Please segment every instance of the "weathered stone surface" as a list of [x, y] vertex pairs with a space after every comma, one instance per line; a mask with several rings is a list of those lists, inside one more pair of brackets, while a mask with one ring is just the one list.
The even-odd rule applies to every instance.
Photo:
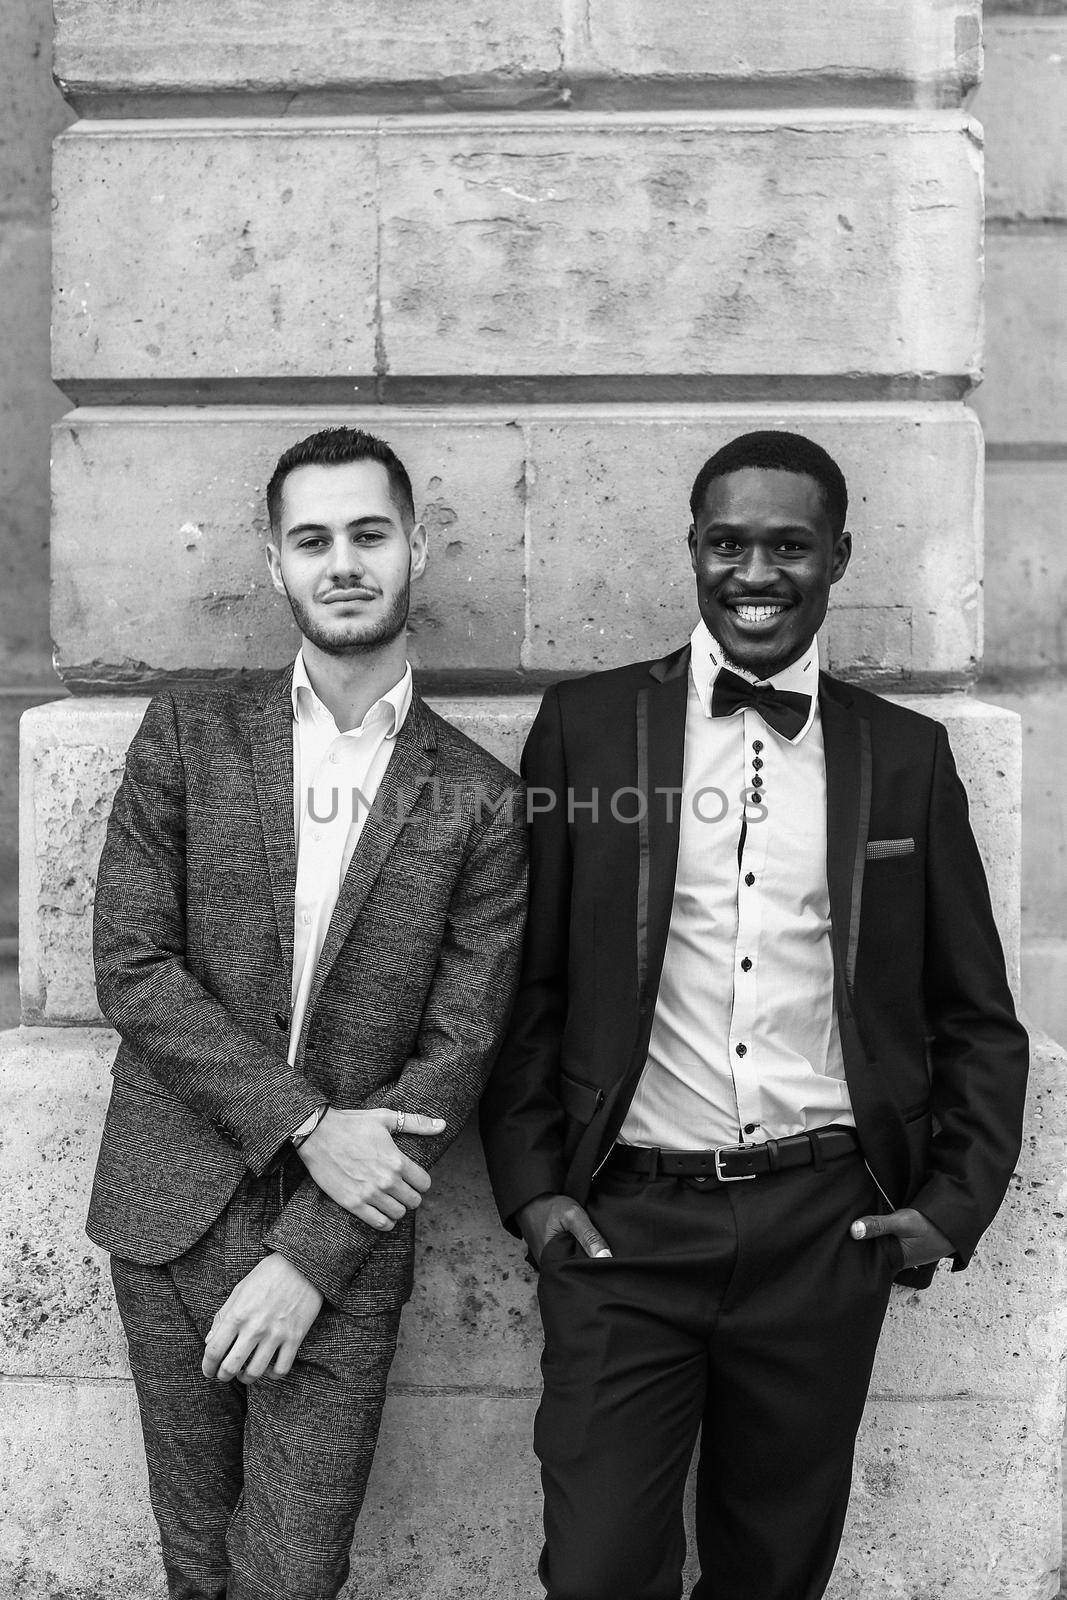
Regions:
[[846, 676], [959, 682], [972, 674], [978, 650], [978, 486], [982, 446], [974, 414], [959, 404], [861, 406], [717, 406], [457, 408], [426, 413], [380, 408], [354, 411], [82, 410], [56, 428], [53, 453], [52, 628], [60, 674], [80, 686], [285, 664], [297, 646], [289, 611], [269, 586], [262, 557], [266, 529], [262, 487], [283, 447], [322, 425], [344, 421], [378, 431], [394, 443], [412, 472], [417, 505], [431, 532], [430, 570], [413, 591], [412, 660], [437, 678], [585, 671], [660, 653], [685, 637], [692, 627], [693, 583], [685, 542], [689, 487], [701, 462], [730, 437], [753, 428], [782, 427], [809, 433], [840, 458], [850, 483], [856, 555], [836, 595], [829, 629], [830, 658]]
[[785, 428], [813, 436], [841, 462], [849, 483], [855, 548], [849, 572], [835, 592], [826, 634], [829, 660], [846, 677], [967, 675], [978, 652], [978, 513], [976, 498], [982, 453], [972, 414], [962, 406], [941, 406], [688, 408], [575, 412], [533, 425], [529, 487], [528, 630], [522, 664], [533, 672], [580, 673], [663, 652], [688, 635], [693, 625], [693, 578], [684, 540], [689, 520], [688, 490], [703, 460], [736, 434], [759, 428]]
[[1023, 745], [1022, 788], [1023, 840], [1022, 914], [1025, 936], [1039, 938], [1062, 937], [1067, 921], [1067, 814], [1062, 803], [1067, 783], [1067, 752], [1063, 747], [1063, 730], [1067, 722], [1067, 686], [1054, 682], [988, 689], [990, 700], [1020, 717]]
[[130, 125], [83, 124], [56, 142], [54, 369], [60, 385], [84, 394], [129, 393], [150, 383], [275, 380], [278, 398], [298, 379], [330, 380], [341, 389], [377, 373], [381, 380], [593, 378], [838, 376], [849, 382], [970, 378], [978, 365], [980, 162], [973, 123], [959, 113], [798, 116], [768, 112], [759, 116], [564, 117], [401, 120], [380, 126], [327, 121]]
[[6, 1131], [0, 1156], [0, 1189], [4, 1197], [0, 1245], [0, 1372], [9, 1377], [84, 1376], [97, 1380], [128, 1375], [124, 1340], [115, 1314], [107, 1258], [85, 1238], [84, 1223], [101, 1127], [110, 1089], [110, 1068], [118, 1040], [109, 1030], [97, 1029], [21, 1029], [0, 1033], [0, 1114]]
[[784, 113], [746, 120], [717, 117], [613, 121], [576, 117], [559, 127], [471, 125], [438, 137], [399, 126], [382, 140], [382, 326], [389, 371], [411, 375], [698, 374], [972, 374], [976, 365], [978, 151], [972, 125], [954, 113], [904, 120], [892, 115], [806, 121]]
[[1067, 1039], [1067, 937], [1024, 937], [1022, 945], [1022, 994], [1026, 1010], [1045, 1031], [1058, 1040]]
[[[20, 932], [23, 1020], [72, 1023], [98, 1019], [91, 964], [91, 910], [93, 882], [113, 793], [121, 776], [124, 753], [144, 711], [144, 699], [85, 699], [57, 703], [32, 710], [23, 720]], [[1019, 724], [1013, 715], [959, 695], [907, 697], [903, 702], [945, 721], [970, 798], [973, 823], [987, 866], [994, 905], [1012, 973], [1018, 972], [1019, 834]], [[438, 709], [513, 766], [539, 697], [515, 696], [496, 699], [434, 699]]]
[[417, 508], [431, 535], [427, 576], [413, 587], [410, 623], [414, 666], [442, 674], [502, 674], [517, 669], [524, 630], [525, 443], [523, 425], [488, 411], [471, 416], [371, 411], [323, 414], [169, 410], [128, 414], [76, 412], [55, 431], [53, 467], [53, 626], [60, 672], [82, 682], [280, 666], [292, 658], [300, 641], [288, 607], [270, 585], [264, 555], [268, 531], [263, 489], [283, 448], [319, 427], [344, 420], [380, 432], [395, 442], [412, 475]]
[[140, 95], [235, 92], [258, 100], [281, 89], [305, 102], [326, 91], [391, 106], [587, 104], [599, 84], [604, 95], [643, 83], [665, 104], [675, 103], [682, 87], [699, 83], [706, 98], [722, 85], [738, 85], [749, 96], [784, 83], [807, 86], [807, 103], [816, 103], [842, 80], [857, 101], [888, 80], [921, 86], [945, 96], [959, 93], [974, 81], [978, 67], [980, 6], [973, 0], [937, 6], [888, 0], [869, 0], [862, 16], [811, 7], [798, 27], [794, 7], [781, 0], [753, 9], [716, 0], [619, 5], [613, 0], [549, 0], [525, 10], [497, 0], [467, 0], [444, 15], [377, 1], [340, 14], [327, 0], [301, 0], [280, 9], [265, 0], [240, 0], [221, 9], [206, 0], [190, 0], [180, 9], [128, 0], [57, 0], [56, 71], [69, 98], [88, 111], [99, 101], [120, 106]]
[[55, 305], [53, 368], [58, 381], [77, 376], [217, 378], [318, 373], [363, 375], [374, 370], [376, 243], [374, 136], [306, 124], [298, 133], [278, 125], [255, 123], [239, 127], [150, 124], [136, 131], [115, 125], [66, 133], [55, 144], [53, 246]]
[[1022, 447], [1067, 441], [1067, 327], [1061, 309], [1067, 301], [1067, 256], [1061, 232], [1041, 233], [991, 233], [986, 242], [986, 280], [987, 308], [985, 380], [973, 400], [989, 444]]
[[998, 460], [988, 463], [985, 479], [985, 671], [993, 677], [1019, 672], [1046, 672], [1067, 670], [1067, 462]]
[[166, 1593], [156, 1531], [148, 1503], [144, 1458], [136, 1403], [131, 1382], [0, 1380], [2, 1403], [0, 1489], [6, 1511], [0, 1527], [0, 1593], [15, 1600], [162, 1600]]
[[52, 27], [49, 10], [26, 0], [0, 7], [0, 58], [5, 64], [3, 97], [0, 101], [0, 219], [18, 218], [38, 222], [44, 229], [48, 226], [50, 141], [70, 119], [70, 113], [57, 92], [49, 71]]
[[[0, 587], [0, 683], [33, 686], [52, 680], [48, 622], [48, 527], [49, 505], [48, 454], [49, 426], [62, 412], [62, 397], [47, 376], [49, 238], [46, 214], [38, 221], [0, 221], [0, 281], [5, 287], [0, 299], [0, 435], [4, 441], [0, 456], [0, 548], [5, 578]], [[0, 160], [5, 143], [0, 135]]]
[[54, 692], [22, 693], [18, 691], [0, 692], [0, 940], [13, 940], [17, 933], [18, 909], [18, 770], [19, 722], [22, 714], [33, 706], [54, 698]]
[[986, 209], [988, 218], [1041, 220], [1067, 217], [1067, 173], [1064, 166], [1064, 150], [1067, 145], [1067, 21], [1024, 19], [989, 21], [986, 31], [985, 68], [982, 84], [971, 109], [984, 128], [986, 156]]
[[[1065, 1112], [1062, 1050], [1038, 1040], [1023, 1159], [1004, 1212], [966, 1275], [941, 1276], [925, 1295], [897, 1291], [858, 1447], [852, 1510], [830, 1594], [834, 1600], [913, 1600], [919, 1593], [951, 1600], [1046, 1600], [1058, 1555], [1059, 1442], [1063, 1411], [1057, 1376], [1063, 1341], [1062, 1232]], [[80, 1238], [81, 1205], [114, 1038], [101, 1030], [25, 1030], [0, 1038], [0, 1112], [17, 1139], [3, 1151], [5, 1188], [17, 1194], [34, 1172], [38, 1177], [10, 1231], [15, 1238], [39, 1228], [41, 1250], [17, 1278], [4, 1260], [3, 1414], [0, 1486], [6, 1513], [0, 1540], [0, 1589], [15, 1600], [55, 1600], [56, 1595], [152, 1600], [161, 1593], [133, 1398], [123, 1373], [120, 1336], [97, 1270], [88, 1271]], [[539, 1539], [536, 1470], [530, 1446], [538, 1340], [526, 1269], [506, 1279], [499, 1265], [520, 1249], [497, 1229], [470, 1133], [444, 1164], [424, 1221], [419, 1290], [410, 1308], [354, 1559], [350, 1596], [412, 1600], [536, 1594], [532, 1576]]]

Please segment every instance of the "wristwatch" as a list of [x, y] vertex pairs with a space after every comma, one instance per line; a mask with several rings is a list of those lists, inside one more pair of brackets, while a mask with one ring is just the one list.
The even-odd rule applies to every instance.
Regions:
[[299, 1150], [302, 1145], [318, 1127], [330, 1106], [324, 1103], [299, 1126], [290, 1137], [290, 1142], [294, 1150]]

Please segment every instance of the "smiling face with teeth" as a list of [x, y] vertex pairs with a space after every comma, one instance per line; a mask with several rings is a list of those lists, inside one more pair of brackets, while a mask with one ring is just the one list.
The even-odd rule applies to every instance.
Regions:
[[744, 467], [711, 480], [688, 538], [702, 620], [731, 662], [766, 680], [799, 659], [807, 650], [826, 613], [830, 587], [842, 577], [851, 555], [851, 537], [846, 531], [835, 536], [821, 485], [811, 476], [784, 470]]

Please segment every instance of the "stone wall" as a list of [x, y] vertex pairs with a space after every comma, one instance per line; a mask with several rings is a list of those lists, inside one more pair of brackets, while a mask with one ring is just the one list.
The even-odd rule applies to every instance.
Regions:
[[974, 401], [986, 434], [986, 645], [982, 693], [1022, 716], [1024, 745], [1023, 995], [1027, 1011], [1057, 1038], [1067, 1038], [1067, 757], [1063, 736], [1067, 710], [1067, 317], [1067, 6], [1059, 0], [1041, 5], [996, 5], [986, 24], [986, 74], [973, 106], [987, 130], [987, 302], [989, 309], [985, 380]]
[[[75, 407], [55, 431], [53, 625], [59, 671], [74, 697], [23, 720], [22, 1030], [0, 1036], [4, 1192], [14, 1200], [0, 1240], [2, 1400], [0, 1593], [140, 1600], [161, 1593], [131, 1394], [102, 1262], [79, 1232], [114, 1040], [100, 1025], [87, 966], [92, 884], [108, 799], [146, 691], [165, 680], [257, 671], [286, 659], [295, 641], [263, 582], [261, 488], [280, 446], [327, 420], [360, 420], [389, 435], [409, 461], [434, 550], [414, 614], [413, 651], [427, 687], [467, 728], [513, 760], [542, 681], [668, 647], [688, 630], [685, 489], [708, 449], [745, 426], [794, 425], [826, 443], [847, 467], [858, 548], [825, 643], [836, 670], [919, 701], [951, 726], [1013, 966], [1019, 942], [1018, 721], [966, 694], [982, 664], [982, 440], [965, 398], [982, 370], [981, 139], [964, 106], [981, 66], [976, 0], [871, 0], [868, 6], [543, 0], [524, 9], [472, 0], [442, 16], [396, 5], [136, 0], [57, 0], [56, 72], [81, 119], [56, 145], [54, 372]], [[1037, 1048], [1025, 1154], [1004, 1211], [968, 1274], [895, 1298], [860, 1444], [853, 1507], [833, 1600], [1043, 1600], [1055, 1591], [1060, 1546], [1062, 1054], [1045, 1042]], [[538, 1340], [528, 1272], [495, 1221], [470, 1135], [444, 1164], [422, 1227], [421, 1266], [356, 1555], [352, 1595], [435, 1600], [536, 1595], [537, 1489], [529, 1443]], [[1001, 411], [1032, 504], [1045, 504], [1023, 419], [1053, 390]], [[990, 193], [1045, 194], [1032, 162], [1023, 182], [1005, 161], [990, 169]], [[1039, 327], [1048, 307], [1031, 275], [1010, 313]], [[1055, 267], [1054, 235], [1021, 231], [1031, 260]], [[992, 325], [991, 360], [1013, 336]]]

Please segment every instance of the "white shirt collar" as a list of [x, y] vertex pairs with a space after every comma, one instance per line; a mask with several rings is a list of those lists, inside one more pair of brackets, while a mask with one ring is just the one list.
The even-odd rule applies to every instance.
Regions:
[[811, 696], [811, 706], [805, 726], [794, 739], [786, 742], [796, 744], [805, 736], [817, 712], [820, 662], [817, 637], [813, 639], [807, 651], [794, 663], [768, 679], [759, 679], [749, 671], [725, 662], [719, 645], [701, 619], [696, 625], [691, 636], [691, 675], [705, 716], [711, 716], [711, 696], [715, 678], [725, 665], [752, 683], [765, 682], [776, 688]]
[[[370, 707], [359, 727], [348, 731], [354, 733], [362, 732], [373, 721], [387, 716], [389, 721], [385, 737], [393, 740], [403, 725], [411, 706], [413, 689], [413, 678], [410, 663], [406, 662], [404, 672], [398, 682]], [[307, 716], [313, 721], [326, 721], [337, 732], [335, 719], [312, 687], [301, 648], [294, 661], [291, 695], [294, 719], [299, 723]]]

